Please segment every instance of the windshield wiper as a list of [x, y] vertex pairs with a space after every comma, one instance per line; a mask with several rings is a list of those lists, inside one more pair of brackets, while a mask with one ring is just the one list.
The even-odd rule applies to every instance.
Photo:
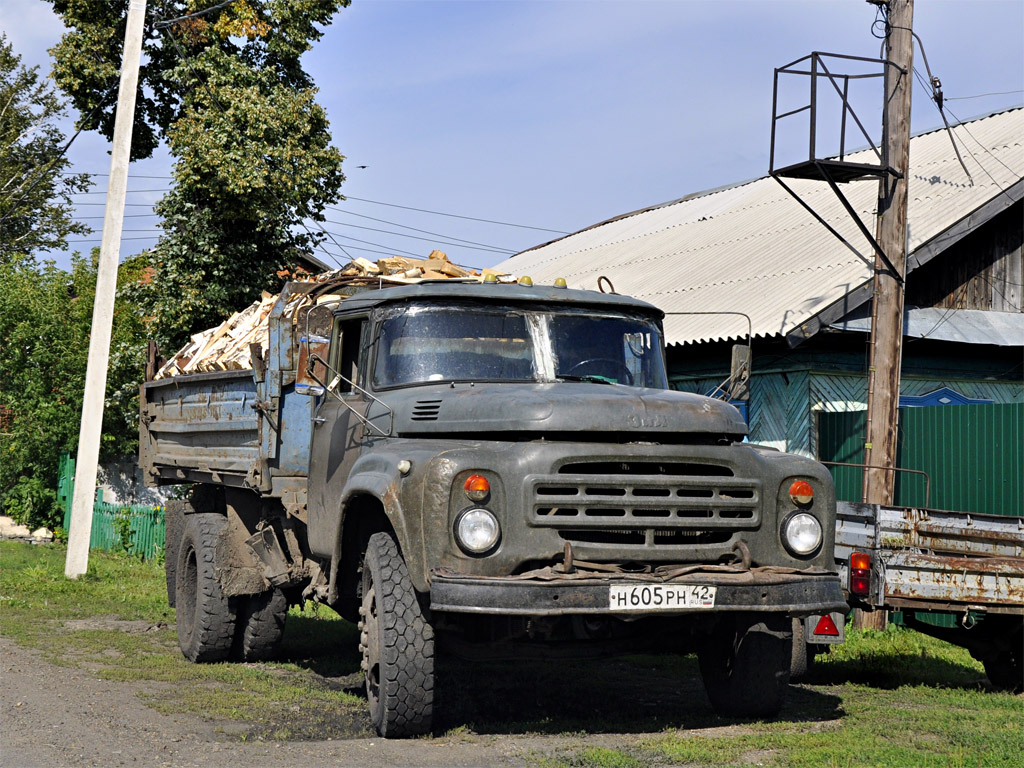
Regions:
[[587, 382], [614, 385], [618, 383], [608, 378], [592, 375], [581, 375], [559, 374], [555, 377], [557, 381], [576, 382]]

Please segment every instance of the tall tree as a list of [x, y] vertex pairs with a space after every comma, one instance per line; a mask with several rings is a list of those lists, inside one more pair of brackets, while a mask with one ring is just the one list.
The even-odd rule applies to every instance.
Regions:
[[[299, 227], [304, 218], [322, 220], [324, 206], [336, 198], [343, 179], [341, 153], [330, 144], [329, 124], [310, 77], [301, 66], [301, 57], [323, 34], [321, 29], [348, 0], [239, 0], [206, 8], [194, 2], [166, 2], [155, 7], [167, 25], [151, 24], [146, 37], [132, 155], [145, 158], [165, 138], [175, 160], [173, 189], [158, 205], [165, 234], [149, 256], [154, 278], [135, 289], [153, 323], [153, 335], [165, 348], [180, 345], [191, 332], [213, 324], [276, 284], [275, 272], [314, 250], [322, 236]], [[113, 109], [104, 103], [118, 75], [126, 2], [51, 0], [70, 30], [52, 51], [56, 59], [55, 76], [82, 113], [94, 115], [85, 126], [112, 135]]]
[[[0, 407], [6, 414], [0, 433], [0, 505], [6, 513], [29, 525], [54, 527], [61, 522], [56, 502], [58, 460], [61, 451], [74, 451], [77, 444], [96, 279], [97, 248], [90, 259], [75, 255], [70, 273], [49, 262], [41, 265], [0, 263]], [[142, 357], [143, 321], [135, 307], [120, 299], [116, 304], [101, 456], [108, 459], [134, 452], [137, 441], [138, 415], [137, 399]], [[121, 266], [119, 283], [137, 283], [145, 266], [136, 261]]]
[[21, 57], [14, 52], [5, 35], [0, 32], [0, 264], [30, 263], [38, 251], [66, 247], [68, 235], [86, 233], [89, 229], [72, 218], [71, 195], [89, 189], [87, 175], [66, 173], [70, 161], [61, 153], [66, 140], [56, 123], [63, 114], [63, 104], [49, 84], [40, 78], [36, 68], [27, 68], [21, 65]]

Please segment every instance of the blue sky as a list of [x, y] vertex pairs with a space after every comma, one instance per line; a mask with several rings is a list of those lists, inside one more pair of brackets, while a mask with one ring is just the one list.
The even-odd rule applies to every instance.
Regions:
[[[568, 232], [634, 209], [767, 174], [773, 69], [815, 50], [877, 57], [880, 43], [870, 34], [875, 9], [863, 0], [357, 0], [340, 13], [306, 61], [330, 117], [335, 143], [347, 157], [345, 195], [327, 226], [351, 255], [377, 259], [385, 252], [424, 255], [437, 246], [458, 263], [489, 267], [509, 254], [556, 237], [556, 233], [407, 210], [413, 208]], [[923, 40], [932, 72], [941, 78], [950, 110], [964, 119], [1024, 102], [1024, 4], [1018, 0], [918, 0], [914, 28]], [[3, 0], [0, 24], [24, 61], [49, 72], [47, 49], [60, 38], [61, 25], [43, 0]], [[145, 215], [169, 183], [170, 159], [162, 154], [133, 166], [122, 259], [156, 242], [156, 219]], [[75, 170], [103, 174], [110, 170], [106, 142], [94, 135], [82, 135], [70, 150]], [[915, 85], [913, 131], [938, 127], [941, 119], [922, 88]], [[80, 216], [102, 217], [105, 177], [98, 176], [95, 194], [78, 198]], [[867, 91], [854, 106], [870, 127], [877, 123], [879, 99]], [[67, 254], [50, 254], [61, 265], [68, 264]], [[992, 92], [1011, 92], [983, 98], [964, 98]], [[914, 64], [925, 73], [919, 50]], [[99, 229], [103, 218], [87, 219]]]

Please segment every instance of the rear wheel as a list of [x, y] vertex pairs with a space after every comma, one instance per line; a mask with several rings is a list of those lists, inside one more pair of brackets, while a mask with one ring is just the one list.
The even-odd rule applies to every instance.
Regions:
[[775, 716], [781, 709], [789, 682], [793, 641], [791, 620], [788, 616], [740, 615], [722, 617], [715, 629], [704, 638], [698, 650], [700, 669], [707, 694], [716, 713], [728, 717], [758, 718]]
[[377, 533], [370, 537], [363, 562], [362, 575], [362, 600], [360, 610], [360, 647], [371, 719], [378, 732], [385, 738], [398, 738], [419, 735], [430, 731], [432, 721], [434, 690], [434, 632], [419, 603], [406, 567], [393, 538], [387, 534]]
[[275, 656], [283, 636], [288, 607], [287, 599], [280, 589], [272, 589], [260, 594], [238, 598], [237, 627], [232, 656], [243, 661], [260, 661], [269, 659]]
[[210, 662], [223, 660], [229, 655], [233, 643], [236, 618], [234, 601], [224, 596], [215, 573], [215, 547], [220, 534], [227, 524], [226, 517], [216, 513], [198, 513], [185, 516], [178, 553], [175, 583], [175, 599], [179, 645], [185, 657], [192, 662]]

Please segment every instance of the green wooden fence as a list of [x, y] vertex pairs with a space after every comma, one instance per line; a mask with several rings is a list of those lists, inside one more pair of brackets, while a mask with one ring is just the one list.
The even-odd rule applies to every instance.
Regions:
[[[111, 504], [103, 501], [101, 488], [94, 504], [90, 548], [108, 551], [124, 551], [148, 560], [163, 552], [165, 544], [165, 511], [163, 506]], [[64, 510], [63, 526], [65, 531], [69, 530], [74, 486], [75, 460], [65, 453], [61, 457], [58, 484], [58, 498]]]

